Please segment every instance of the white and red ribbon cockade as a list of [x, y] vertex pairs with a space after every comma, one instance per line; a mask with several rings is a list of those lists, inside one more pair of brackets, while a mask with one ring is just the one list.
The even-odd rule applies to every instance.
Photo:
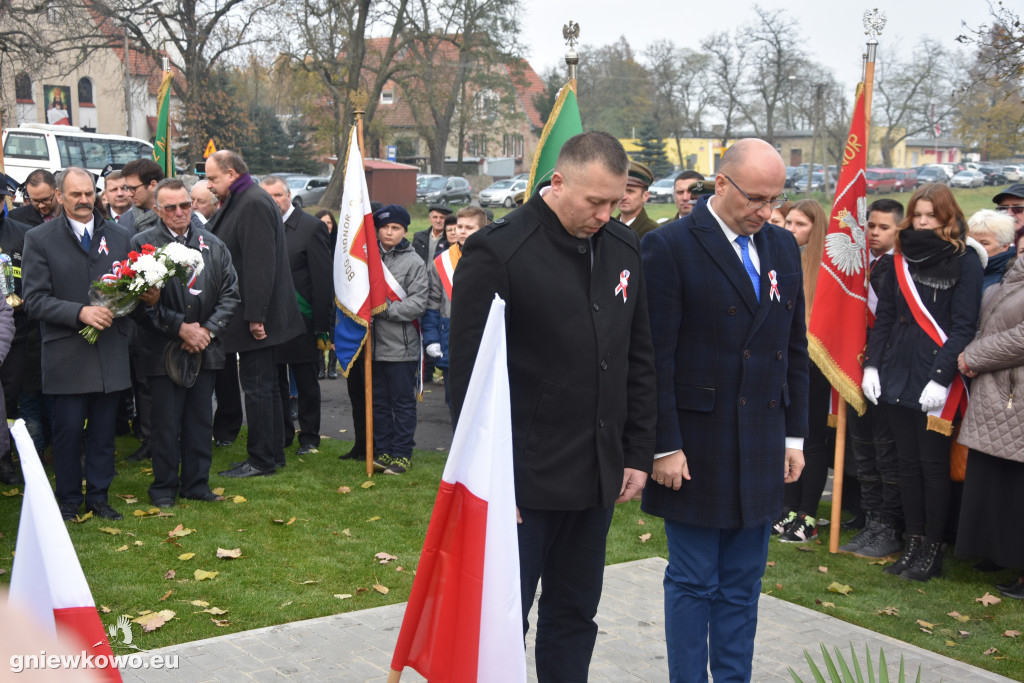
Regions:
[[200, 251], [204, 250], [208, 250], [209, 248], [205, 243], [202, 235], [198, 235], [198, 240]]
[[777, 274], [775, 270], [770, 270], [768, 274], [770, 283], [770, 300], [773, 299], [777, 301], [781, 301], [781, 298], [778, 286]]
[[106, 241], [105, 236], [102, 236], [98, 250], [99, 253], [103, 253], [109, 255], [109, 252]]
[[619, 282], [614, 292], [615, 295], [622, 294], [624, 304], [627, 300], [627, 294], [628, 280], [630, 276], [630, 271], [626, 270], [622, 270], [619, 277]]

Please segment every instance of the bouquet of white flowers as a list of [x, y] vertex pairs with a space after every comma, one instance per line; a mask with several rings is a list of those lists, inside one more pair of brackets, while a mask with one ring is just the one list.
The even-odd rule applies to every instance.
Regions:
[[[141, 253], [134, 251], [129, 252], [128, 259], [113, 264], [112, 271], [93, 283], [90, 289], [90, 300], [93, 305], [104, 306], [113, 312], [115, 317], [122, 317], [132, 312], [138, 304], [140, 294], [153, 287], [160, 288], [171, 278], [176, 277], [188, 286], [195, 296], [201, 292], [192, 288], [198, 275], [203, 270], [204, 262], [200, 252], [175, 242], [171, 242], [158, 249], [148, 244], [141, 246]], [[79, 333], [91, 344], [96, 342], [99, 332], [93, 326], [86, 326]]]

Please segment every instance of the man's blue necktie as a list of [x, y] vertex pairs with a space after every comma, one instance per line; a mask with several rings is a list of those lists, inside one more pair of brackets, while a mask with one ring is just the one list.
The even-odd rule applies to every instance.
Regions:
[[743, 265], [753, 285], [757, 300], [760, 301], [760, 277], [749, 255], [749, 236], [744, 235], [736, 236], [736, 242], [740, 246]]
[[81, 239], [81, 243], [84, 250], [88, 253], [90, 249], [91, 242], [91, 238], [88, 230], [85, 230]]

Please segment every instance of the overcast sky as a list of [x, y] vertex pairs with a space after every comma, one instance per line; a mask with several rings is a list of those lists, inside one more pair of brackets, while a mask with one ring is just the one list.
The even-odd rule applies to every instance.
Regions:
[[[521, 40], [526, 47], [526, 57], [535, 70], [542, 75], [550, 66], [565, 69], [564, 58], [566, 47], [561, 35], [562, 26], [571, 20], [580, 24], [580, 44], [595, 46], [608, 45], [624, 34], [637, 56], [652, 41], [670, 39], [678, 46], [699, 50], [700, 41], [708, 35], [748, 23], [756, 17], [753, 0], [716, 0], [712, 2], [681, 2], [677, 0], [646, 0], [603, 4], [588, 0], [523, 0], [524, 11]], [[927, 35], [954, 49], [959, 45], [954, 39], [961, 33], [963, 20], [974, 26], [987, 23], [988, 7], [986, 0], [888, 0], [863, 3], [822, 0], [761, 0], [760, 6], [768, 10], [782, 8], [800, 23], [800, 38], [811, 58], [831, 68], [839, 81], [852, 91], [860, 78], [862, 57], [867, 39], [862, 29], [862, 16], [865, 10], [877, 7], [887, 14], [887, 25], [879, 41], [879, 62], [891, 51], [907, 55], [920, 37]]]

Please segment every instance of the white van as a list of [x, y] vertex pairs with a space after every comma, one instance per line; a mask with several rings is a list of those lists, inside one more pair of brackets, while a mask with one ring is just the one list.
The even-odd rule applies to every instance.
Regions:
[[[4, 130], [2, 137], [5, 173], [18, 183], [23, 183], [31, 172], [41, 168], [54, 173], [70, 166], [82, 167], [97, 175], [109, 164], [123, 164], [138, 158], [153, 158], [153, 145], [143, 140], [125, 136], [84, 132], [80, 127], [35, 123], [25, 123], [18, 127]], [[102, 189], [102, 177], [97, 183]]]

